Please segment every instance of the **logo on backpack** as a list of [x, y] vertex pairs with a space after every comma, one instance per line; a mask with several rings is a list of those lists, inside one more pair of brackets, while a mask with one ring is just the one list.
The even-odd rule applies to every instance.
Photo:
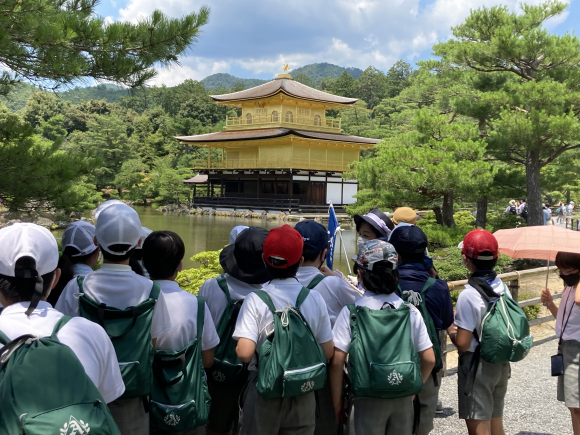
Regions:
[[70, 415], [69, 422], [65, 423], [63, 428], [60, 429], [60, 435], [88, 435], [90, 431], [89, 423], [84, 423], [84, 420], [78, 420]]
[[403, 381], [403, 377], [402, 374], [401, 374], [395, 370], [392, 370], [394, 371], [390, 374], [389, 375], [387, 379], [390, 385], [399, 385]]
[[301, 385], [301, 391], [304, 393], [306, 393], [312, 390], [314, 390], [313, 389], [315, 385], [314, 381], [310, 380]]
[[213, 379], [218, 382], [222, 383], [225, 382], [226, 378], [226, 376], [222, 371], [218, 370], [213, 373]]
[[166, 424], [170, 426], [175, 426], [180, 423], [180, 418], [179, 416], [174, 414], [175, 413], [172, 413], [168, 415], [164, 418], [165, 425]]

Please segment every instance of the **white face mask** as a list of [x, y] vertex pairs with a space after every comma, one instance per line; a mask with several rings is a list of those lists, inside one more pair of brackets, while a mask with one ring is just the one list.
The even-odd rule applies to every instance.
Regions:
[[359, 252], [364, 244], [365, 243], [369, 240], [367, 239], [366, 239], [361, 236], [360, 235], [357, 239], [357, 248]]

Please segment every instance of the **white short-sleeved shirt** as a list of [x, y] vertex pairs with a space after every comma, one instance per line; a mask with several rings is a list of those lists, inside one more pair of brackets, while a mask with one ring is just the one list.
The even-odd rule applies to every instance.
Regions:
[[[257, 295], [252, 293], [247, 296], [239, 314], [233, 336], [236, 340], [244, 338], [254, 341], [257, 345], [257, 351], [266, 338], [266, 327], [273, 322], [273, 316], [271, 311]], [[318, 343], [325, 343], [333, 339], [328, 312], [323, 297], [317, 292], [311, 291], [300, 307], [300, 311], [310, 327], [314, 336]], [[296, 300], [303, 286], [294, 278], [288, 279], [275, 279], [262, 288], [269, 295], [276, 309], [280, 310], [288, 306], [295, 306]], [[249, 370], [255, 370], [255, 356], [249, 364]]]
[[[455, 322], [456, 326], [469, 331], [477, 330], [478, 335], [481, 336], [481, 324], [485, 316], [488, 307], [486, 302], [476, 289], [467, 284], [464, 289], [459, 295], [456, 305], [456, 309]], [[511, 294], [503, 282], [497, 277], [491, 284], [492, 289], [499, 295], [506, 291], [511, 298]], [[468, 352], [474, 352], [478, 345], [478, 341], [473, 337]]]
[[[101, 326], [83, 318], [73, 318], [57, 333], [57, 337], [61, 343], [71, 348], [83, 366], [88, 376], [93, 382], [107, 403], [112, 402], [123, 394], [125, 389], [114, 348], [108, 336]], [[56, 324], [64, 315], [52, 308], [48, 302], [41, 301], [28, 318], [25, 314], [30, 302], [17, 303], [4, 308], [0, 316], [0, 329], [9, 339], [13, 340], [24, 334], [31, 334], [43, 337], [50, 336]], [[0, 348], [4, 347], [0, 343]]]
[[[556, 336], [560, 337], [564, 340], [575, 340], [580, 342], [580, 307], [575, 304], [575, 296], [576, 288], [567, 286], [563, 292], [561, 302], [558, 309], [557, 318], [555, 329]], [[566, 326], [562, 337], [562, 327], [563, 322]]]
[[[340, 312], [346, 305], [354, 303], [362, 297], [362, 294], [353, 289], [343, 280], [337, 276], [327, 276], [313, 289], [321, 294], [326, 304], [331, 324], [333, 327], [337, 317]], [[300, 267], [296, 276], [301, 285], [307, 287], [310, 283], [320, 272], [317, 268], [310, 266]]]
[[[201, 287], [198, 294], [204, 297], [213, 319], [214, 324], [217, 325], [228, 303], [225, 294], [219, 285], [216, 278], [212, 278], [205, 281]], [[248, 284], [235, 278], [229, 274], [225, 274], [225, 278], [228, 285], [230, 296], [233, 301], [237, 301], [245, 299], [251, 293], [262, 288], [261, 284]]]
[[94, 271], [93, 270], [92, 268], [86, 264], [82, 263], [77, 263], [72, 266], [73, 270], [73, 279], [77, 278], [79, 276], [85, 276]]
[[524, 212], [526, 205], [526, 203], [524, 202], [522, 203], [521, 203], [518, 209], [518, 214], [522, 214]]
[[[157, 337], [155, 348], [161, 350], [169, 350], [178, 351], [186, 347], [191, 341], [197, 337], [197, 326], [198, 300], [194, 295], [182, 290], [175, 281], [163, 280], [155, 280], [161, 287], [168, 309], [171, 314], [171, 318], [172, 328], [167, 332]], [[206, 350], [211, 349], [218, 345], [220, 341], [215, 328], [212, 318], [206, 304], [204, 316], [204, 324], [201, 342], [201, 349]]]
[[[421, 352], [433, 347], [426, 326], [420, 313], [412, 304], [410, 307], [411, 339], [417, 352]], [[333, 328], [334, 344], [336, 348], [348, 353], [352, 339], [352, 335], [350, 325], [350, 312], [348, 307], [344, 307], [340, 313]], [[380, 310], [385, 303], [392, 304], [395, 308], [399, 308], [404, 301], [394, 293], [388, 295], [382, 294], [376, 294], [367, 290], [364, 296], [355, 303], [356, 306], [364, 306], [374, 310]]]
[[[139, 304], [149, 298], [153, 283], [152, 281], [133, 272], [128, 265], [104, 263], [100, 269], [89, 274], [85, 278], [83, 284], [83, 292], [89, 296], [98, 303], [102, 303], [122, 310]], [[73, 317], [79, 316], [78, 304], [79, 290], [77, 280], [71, 280], [66, 286], [55, 306], [58, 311]], [[151, 336], [153, 340], [171, 329], [171, 321], [164, 295], [161, 291], [154, 310], [151, 329]]]

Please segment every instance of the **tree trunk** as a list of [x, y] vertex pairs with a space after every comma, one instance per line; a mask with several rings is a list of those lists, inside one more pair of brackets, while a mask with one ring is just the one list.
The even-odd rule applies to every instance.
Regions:
[[527, 152], [525, 164], [526, 172], [527, 200], [528, 215], [527, 220], [527, 226], [534, 226], [543, 225], [543, 216], [541, 196], [540, 169], [541, 169], [540, 160], [540, 154], [538, 149], [532, 149]]
[[453, 214], [453, 207], [454, 199], [452, 190], [448, 190], [450, 191], [445, 192], [443, 198], [442, 216], [443, 220], [443, 225], [447, 227], [454, 227], [455, 225]]
[[443, 225], [443, 220], [442, 211], [440, 206], [437, 206], [433, 207], [433, 211], [434, 211], [437, 224], [442, 225]]
[[485, 228], [486, 226], [486, 218], [488, 205], [488, 201], [487, 197], [483, 198], [479, 198], [477, 201], [477, 212], [475, 226], [481, 228]]
[[568, 203], [569, 204], [571, 200], [571, 191], [568, 189], [566, 192], [566, 203]]

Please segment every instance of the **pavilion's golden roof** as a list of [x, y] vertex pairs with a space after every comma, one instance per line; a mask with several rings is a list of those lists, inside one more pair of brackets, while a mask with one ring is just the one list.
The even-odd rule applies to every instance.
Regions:
[[325, 140], [341, 142], [346, 142], [372, 145], [381, 142], [381, 140], [356, 136], [294, 129], [283, 128], [271, 128], [252, 130], [241, 130], [225, 131], [200, 135], [190, 136], [181, 136], [175, 138], [183, 142], [194, 142], [198, 143], [213, 142], [222, 142], [246, 140], [274, 138], [290, 135], [311, 139]]
[[228, 94], [218, 95], [212, 95], [211, 98], [217, 102], [231, 102], [252, 100], [266, 98], [277, 94], [281, 92], [290, 96], [302, 99], [324, 103], [343, 104], [349, 105], [355, 103], [358, 99], [352, 98], [348, 98], [331, 94], [309, 87], [290, 78], [278, 78], [267, 83], [245, 90]]

